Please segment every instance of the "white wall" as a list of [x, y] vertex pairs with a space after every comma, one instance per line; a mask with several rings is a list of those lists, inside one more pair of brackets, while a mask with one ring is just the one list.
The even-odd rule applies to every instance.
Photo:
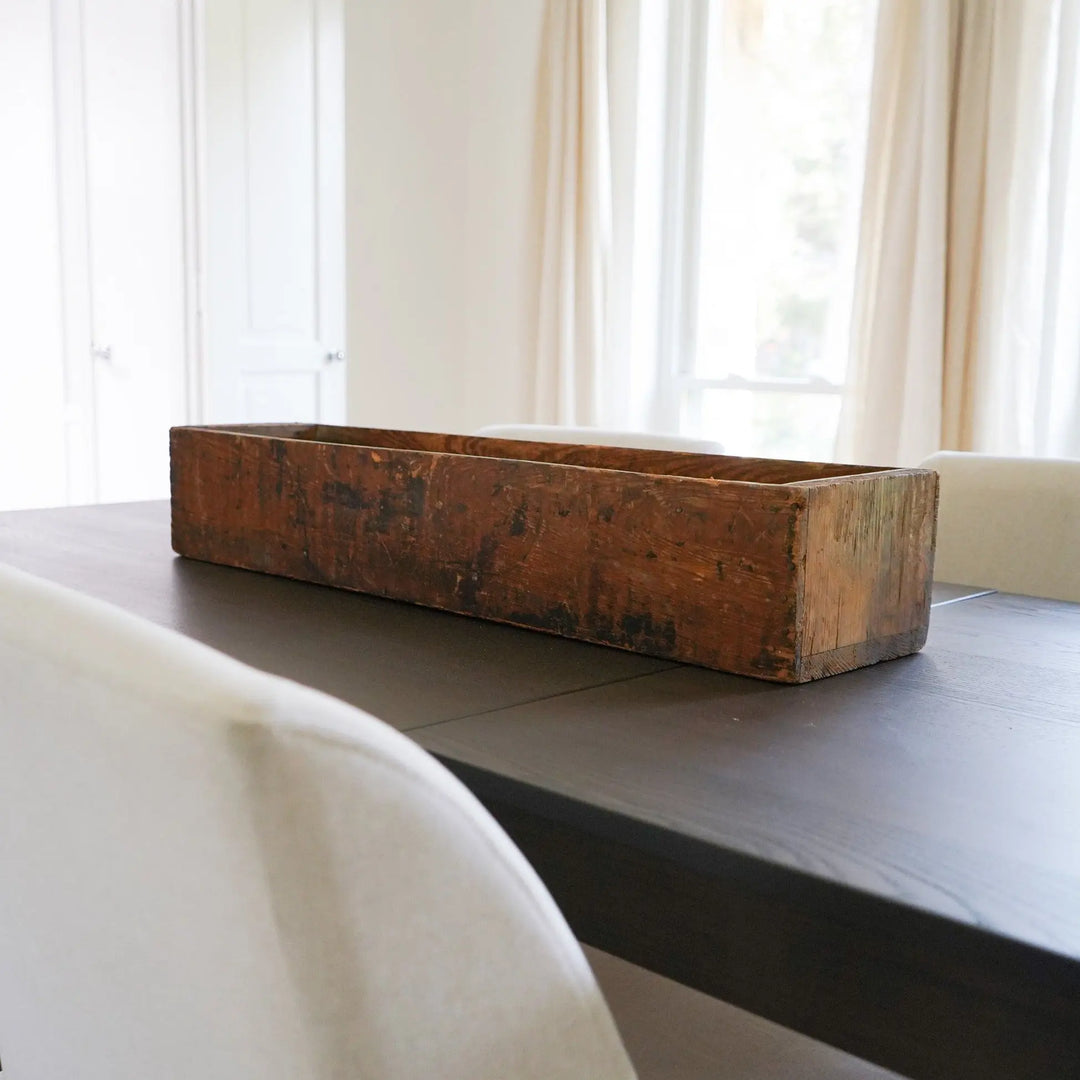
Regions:
[[349, 419], [354, 424], [466, 432], [484, 423], [527, 418], [530, 389], [526, 362], [532, 337], [535, 253], [531, 226], [537, 79], [544, 0], [396, 0], [348, 0], [346, 22], [346, 112]]
[[469, 274], [467, 355], [471, 389], [461, 413], [470, 429], [489, 423], [531, 420], [532, 375], [539, 268], [538, 233], [538, 187], [534, 171], [544, 0], [473, 0], [472, 9], [470, 104], [469, 198], [467, 239]]

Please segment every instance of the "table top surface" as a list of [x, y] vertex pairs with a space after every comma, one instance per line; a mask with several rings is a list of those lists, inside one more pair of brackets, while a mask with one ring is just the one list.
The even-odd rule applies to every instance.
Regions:
[[771, 684], [332, 589], [181, 559], [170, 552], [168, 503], [147, 503], [0, 514], [0, 560], [123, 607], [259, 667], [332, 693], [404, 729], [439, 757], [612, 813], [627, 823], [659, 828], [776, 867], [1006, 939], [1080, 969], [1080, 662], [1080, 605], [946, 586], [937, 586], [929, 639], [922, 653], [798, 687]]
[[995, 594], [945, 606], [933, 614], [930, 640], [922, 654], [810, 684], [784, 687], [685, 666], [438, 725], [417, 733], [421, 744], [440, 755], [521, 779], [704, 840], [1080, 958], [1080, 607]]
[[329, 692], [403, 729], [425, 728], [418, 741], [438, 753], [630, 814], [1046, 946], [1080, 958], [1080, 605], [992, 593], [954, 602], [979, 590], [939, 586], [927, 647], [917, 655], [798, 687], [767, 683], [376, 598], [183, 559], [170, 552], [167, 503], [141, 503], [0, 514], [0, 560], [113, 603], [259, 667]]

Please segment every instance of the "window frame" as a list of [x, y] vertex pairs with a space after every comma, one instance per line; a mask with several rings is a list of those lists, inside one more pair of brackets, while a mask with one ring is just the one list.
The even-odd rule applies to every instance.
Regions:
[[750, 391], [767, 393], [844, 395], [846, 384], [815, 375], [802, 378], [730, 375], [722, 378], [696, 375], [698, 290], [701, 247], [701, 218], [708, 63], [709, 20], [716, 0], [689, 0], [669, 6], [665, 96], [666, 104], [661, 217], [660, 294], [657, 316], [657, 417], [664, 429], [698, 431], [704, 394], [710, 390]]

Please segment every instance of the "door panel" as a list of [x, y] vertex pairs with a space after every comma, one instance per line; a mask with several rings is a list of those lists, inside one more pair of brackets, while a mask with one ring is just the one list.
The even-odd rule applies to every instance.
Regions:
[[213, 422], [267, 420], [344, 421], [344, 365], [337, 356], [344, 347], [343, 97], [341, 0], [207, 0], [205, 17], [207, 246], [206, 263], [207, 325], [207, 419]]
[[260, 372], [248, 373], [243, 382], [243, 408], [246, 422], [278, 422], [283, 401], [301, 416], [318, 417], [320, 412], [320, 378], [317, 373], [287, 372]]
[[0, 8], [0, 144], [4, 149], [4, 167], [0, 169], [0, 325], [4, 343], [0, 353], [0, 510], [23, 507], [59, 505], [67, 501], [61, 288], [54, 112], [52, 27], [49, 4], [38, 0], [5, 0]]
[[110, 501], [163, 497], [168, 491], [168, 427], [185, 421], [186, 409], [183, 214], [179, 23], [175, 0], [96, 0], [83, 6], [87, 191], [96, 426], [100, 499]]
[[258, 8], [245, 19], [244, 79], [246, 144], [244, 157], [246, 228], [247, 331], [253, 345], [261, 340], [304, 347], [318, 338], [317, 306], [318, 276], [316, 233], [317, 200], [315, 159], [315, 51], [311, 0], [260, 0]]

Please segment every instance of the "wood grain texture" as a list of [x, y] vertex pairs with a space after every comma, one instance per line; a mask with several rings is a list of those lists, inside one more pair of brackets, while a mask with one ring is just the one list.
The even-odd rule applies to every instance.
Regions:
[[853, 905], [842, 887], [806, 875], [776, 873], [768, 861], [731, 855], [674, 831], [648, 825], [622, 830], [627, 823], [569, 802], [524, 808], [517, 792], [504, 799], [500, 780], [446, 761], [495, 817], [538, 871], [579, 940], [916, 1080], [1058, 1080], [1080, 1076], [1080, 1030], [1075, 1021], [1080, 982], [1075, 961], [1026, 949], [913, 908], [880, 903], [870, 896]]
[[[271, 425], [236, 429], [177, 428], [173, 432], [173, 548], [182, 555], [385, 596], [639, 652], [782, 682], [797, 682], [909, 652], [923, 643], [928, 615], [929, 564], [926, 533], [908, 534], [908, 511], [925, 493], [924, 474], [896, 471], [830, 478], [839, 466], [371, 430]], [[808, 506], [816, 499], [819, 523], [843, 513], [853, 535], [867, 535], [863, 544], [815, 544], [829, 564], [843, 563], [836, 587], [876, 591], [860, 638], [846, 639], [825, 658], [804, 661], [807, 626], [823, 642], [817, 608], [837, 601], [806, 588]], [[832, 483], [876, 498], [862, 522], [848, 501], [827, 502]]]
[[807, 484], [806, 549], [802, 588], [799, 670], [803, 680], [860, 667], [876, 659], [889, 659], [915, 652], [925, 643], [930, 611], [938, 488], [936, 473], [910, 470], [840, 478]]
[[502, 439], [463, 435], [322, 425], [254, 424], [218, 426], [200, 429], [345, 445], [524, 460], [661, 475], [677, 475], [758, 483], [784, 483], [880, 471], [877, 467], [699, 454], [646, 449]]
[[1080, 917], [1080, 695], [1080, 605], [995, 595], [950, 604], [937, 610], [925, 650], [917, 656], [807, 685], [782, 686], [686, 667], [426, 729], [417, 736], [483, 799], [540, 872], [580, 939], [914, 1078], [1080, 1077]]

